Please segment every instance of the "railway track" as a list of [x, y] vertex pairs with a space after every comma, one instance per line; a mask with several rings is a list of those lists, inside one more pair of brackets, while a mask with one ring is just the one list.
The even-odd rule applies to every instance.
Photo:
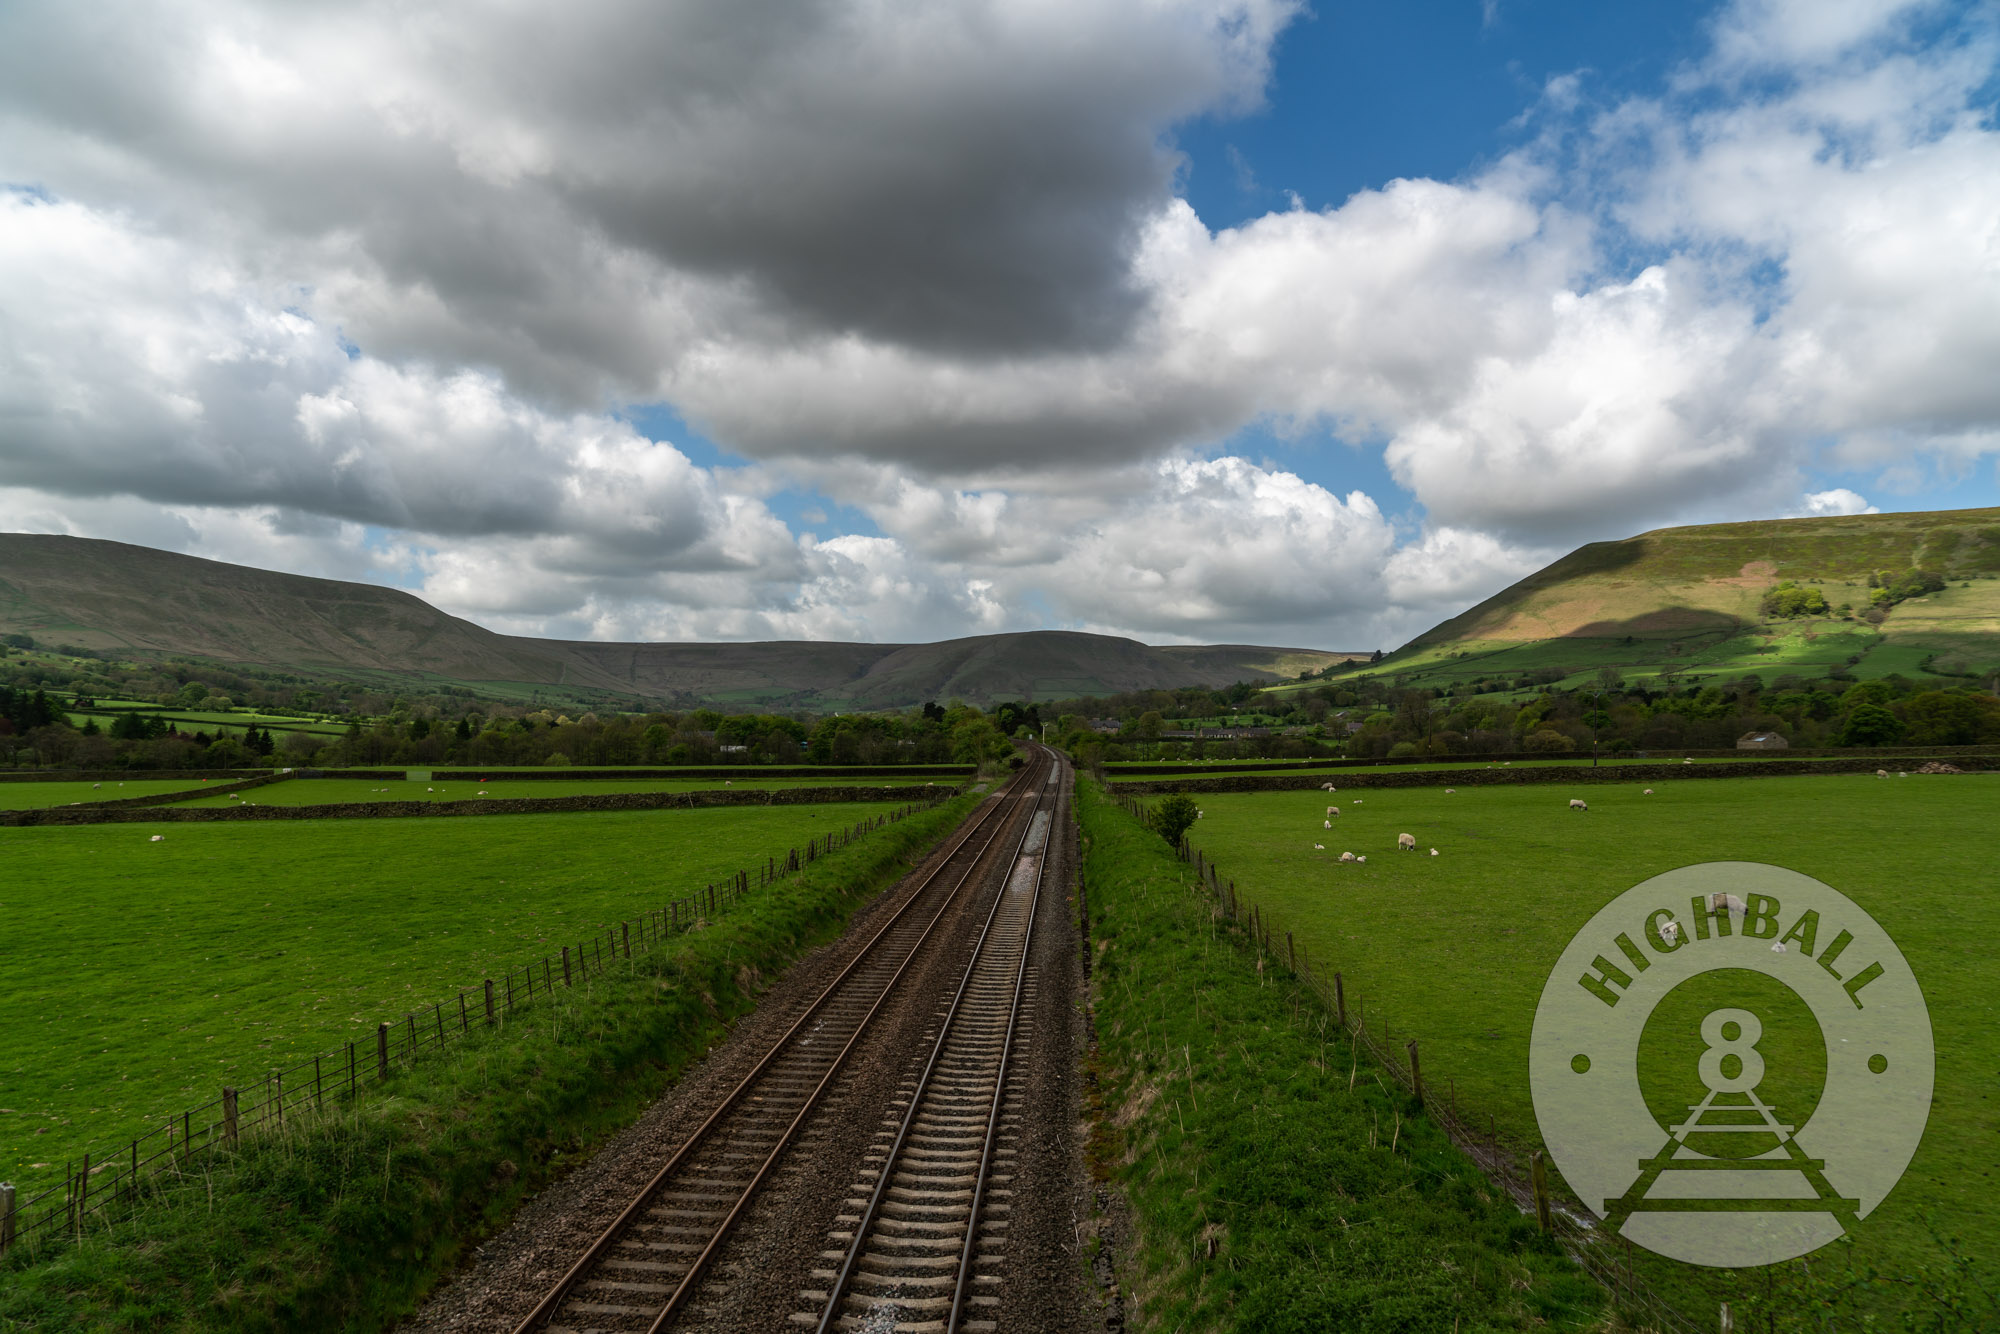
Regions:
[[1049, 781], [1058, 768], [1050, 755], [1039, 755], [957, 838], [936, 867], [715, 1108], [517, 1326], [515, 1334], [662, 1331], [684, 1318], [718, 1254], [787, 1158], [813, 1140], [812, 1120], [873, 1023], [894, 1008], [899, 982], [945, 942], [941, 928], [988, 879], [996, 853], [1010, 854], [1010, 867], [1038, 827], [1044, 839], [1059, 788]]
[[825, 1252], [839, 1267], [814, 1271], [829, 1286], [800, 1292], [811, 1309], [793, 1314], [793, 1324], [819, 1331], [992, 1331], [1012, 1215], [1011, 1161], [1017, 1154], [1019, 1084], [1014, 1059], [1025, 1004], [1032, 1001], [1031, 945], [1045, 867], [1060, 796], [1037, 811], [987, 917], [963, 979], [942, 1018], [923, 1071], [904, 1091], [904, 1113], [893, 1131], [884, 1129], [848, 1204], [856, 1209], [828, 1239], [842, 1248]]

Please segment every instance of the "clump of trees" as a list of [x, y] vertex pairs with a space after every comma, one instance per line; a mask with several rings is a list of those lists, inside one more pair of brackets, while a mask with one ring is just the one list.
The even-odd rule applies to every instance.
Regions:
[[1775, 618], [1792, 618], [1827, 615], [1830, 609], [1822, 590], [1816, 587], [1801, 585], [1786, 579], [1765, 595], [1761, 603], [1761, 611], [1765, 616]]
[[1755, 676], [1728, 682], [1692, 682], [1660, 688], [1633, 687], [1614, 679], [1567, 691], [1546, 688], [1526, 701], [1476, 693], [1407, 690], [1392, 699], [1375, 702], [1349, 748], [1354, 755], [1387, 758], [1516, 751], [1548, 753], [1726, 749], [1748, 732], [1776, 732], [1797, 747], [2000, 744], [2000, 698], [1974, 685], [1943, 688], [1894, 675], [1861, 683], [1840, 675], [1817, 679], [1786, 675], [1767, 686]]

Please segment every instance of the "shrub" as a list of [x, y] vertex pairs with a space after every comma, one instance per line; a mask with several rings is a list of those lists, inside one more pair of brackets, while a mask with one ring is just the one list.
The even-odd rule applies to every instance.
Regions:
[[1154, 806], [1151, 813], [1152, 828], [1172, 847], [1178, 848], [1187, 831], [1198, 817], [1198, 808], [1193, 798], [1184, 794], [1174, 794], [1163, 799]]
[[1575, 751], [1576, 742], [1571, 738], [1559, 732], [1549, 729], [1542, 729], [1527, 736], [1523, 744], [1524, 749], [1531, 752], [1542, 752], [1555, 753]]

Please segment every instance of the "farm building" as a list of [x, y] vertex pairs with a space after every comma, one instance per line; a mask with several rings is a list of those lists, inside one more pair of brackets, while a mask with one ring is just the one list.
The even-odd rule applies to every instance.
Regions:
[[1736, 742], [1736, 748], [1747, 750], [1778, 750], [1788, 748], [1788, 740], [1777, 732], [1752, 732], [1744, 735]]

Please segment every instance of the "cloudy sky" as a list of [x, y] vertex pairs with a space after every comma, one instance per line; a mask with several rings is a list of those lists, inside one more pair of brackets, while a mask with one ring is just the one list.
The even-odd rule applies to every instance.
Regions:
[[0, 8], [0, 530], [81, 533], [286, 570], [396, 584], [499, 630], [578, 637], [922, 640], [1034, 626], [1103, 630], [1142, 638], [1386, 649], [1580, 542], [1683, 521], [2000, 504], [2000, 6], [1865, 0], [1399, 0], [1399, 4], [1226, 0], [574, 0], [563, 5], [14, 0]]

